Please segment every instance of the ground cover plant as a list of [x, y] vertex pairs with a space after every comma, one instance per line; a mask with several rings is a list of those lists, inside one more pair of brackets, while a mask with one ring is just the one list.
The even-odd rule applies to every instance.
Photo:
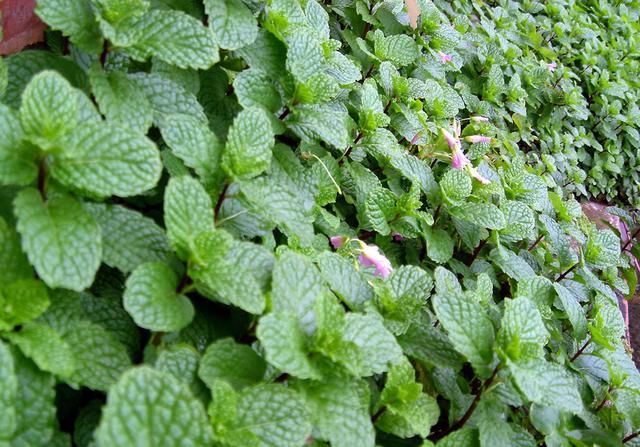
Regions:
[[[629, 356], [616, 294], [632, 296], [637, 282], [629, 245], [610, 229], [599, 229], [584, 216], [573, 190], [550, 182], [518, 145], [529, 131], [514, 135], [520, 97], [503, 104], [500, 99], [525, 89], [545, 108], [562, 68], [532, 50], [526, 54], [526, 74], [509, 73], [506, 85], [500, 53], [483, 33], [504, 16], [481, 20], [464, 6], [402, 1], [356, 2], [205, 0], [39, 0], [36, 12], [48, 26], [46, 47], [23, 51], [0, 61], [0, 407], [0, 446], [336, 446], [614, 446], [638, 444], [640, 425], [640, 377]], [[613, 208], [632, 230], [637, 225], [632, 214]], [[571, 116], [546, 117], [551, 122], [571, 122]], [[527, 120], [546, 119], [527, 110]]]

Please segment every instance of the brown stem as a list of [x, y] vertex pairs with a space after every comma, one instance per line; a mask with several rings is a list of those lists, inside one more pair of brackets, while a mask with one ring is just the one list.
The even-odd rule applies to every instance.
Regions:
[[375, 424], [376, 422], [382, 415], [386, 409], [386, 406], [382, 406], [372, 417], [372, 423]]
[[581, 348], [571, 357], [570, 362], [572, 362], [576, 360], [584, 351], [591, 342], [592, 341], [590, 337]]
[[576, 263], [564, 272], [554, 281], [557, 282], [558, 282], [565, 278], [565, 277], [577, 267], [579, 263], [578, 262]]
[[626, 443], [634, 439], [639, 436], [640, 436], [640, 431], [639, 431], [629, 435], [624, 438], [623, 437], [622, 443]]
[[103, 50], [100, 56], [100, 63], [103, 68], [106, 62], [109, 49], [109, 45], [108, 40], [105, 39], [103, 45]]
[[434, 212], [433, 219], [434, 225], [437, 220], [439, 216], [441, 208], [441, 204], [437, 206]]
[[385, 114], [387, 113], [389, 108], [390, 108], [392, 101], [392, 99], [389, 99], [389, 100], [385, 106], [383, 112]]
[[472, 415], [476, 408], [482, 395], [490, 386], [493, 382], [500, 368], [500, 365], [497, 365], [492, 374], [484, 383], [481, 390], [475, 397], [473, 401], [461, 419], [460, 419], [450, 427], [447, 429], [429, 436], [428, 439], [432, 441], [436, 441], [446, 436], [452, 432], [462, 428]]
[[285, 108], [281, 114], [278, 117], [279, 120], [283, 120], [289, 115], [291, 111], [289, 107], [285, 107]]
[[640, 233], [640, 226], [634, 233], [626, 242], [622, 248], [622, 251], [625, 251], [631, 243]]
[[475, 248], [472, 254], [469, 262], [468, 265], [471, 266], [477, 257], [482, 248], [484, 247], [487, 242], [487, 239], [485, 239], [480, 241], [479, 245]]
[[339, 165], [343, 164], [345, 159], [349, 156], [353, 148], [360, 140], [363, 136], [363, 133], [360, 131], [357, 135], [352, 145], [350, 145], [347, 149], [342, 155], [338, 161]]
[[597, 412], [601, 409], [602, 409], [606, 402], [607, 402], [609, 395], [611, 392], [613, 388], [610, 384], [607, 391], [607, 392], [602, 400], [598, 405], [595, 410]]
[[218, 216], [228, 188], [229, 187], [229, 183], [225, 183], [225, 184], [219, 196], [214, 209], [214, 221], [218, 221]]
[[531, 252], [537, 245], [542, 239], [544, 236], [545, 235], [541, 234], [540, 235], [533, 243], [528, 249], [529, 252]]
[[176, 288], [176, 293], [180, 294], [185, 288], [186, 287], [193, 283], [191, 279], [188, 275], [186, 270]]
[[37, 186], [40, 193], [43, 198], [45, 197], [46, 174], [46, 169], [44, 160], [43, 158], [40, 162], [39, 167], [37, 183]]

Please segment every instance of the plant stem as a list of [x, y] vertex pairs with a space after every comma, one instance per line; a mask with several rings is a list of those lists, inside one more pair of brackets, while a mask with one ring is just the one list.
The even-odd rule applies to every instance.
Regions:
[[339, 165], [341, 165], [344, 163], [344, 159], [349, 156], [353, 148], [360, 140], [363, 136], [363, 132], [359, 131], [352, 145], [350, 145], [347, 149], [342, 155], [338, 161]]
[[624, 438], [623, 437], [622, 443], [626, 443], [634, 439], [639, 436], [640, 436], [640, 431], [639, 431], [631, 434]]
[[571, 357], [570, 362], [572, 362], [576, 360], [584, 351], [591, 342], [592, 341], [590, 337], [581, 348]]
[[634, 233], [626, 242], [622, 248], [621, 252], [622, 251], [625, 251], [627, 248], [631, 243], [640, 233], [640, 226]]
[[291, 111], [289, 107], [285, 107], [285, 108], [281, 114], [278, 117], [279, 120], [283, 120], [288, 116]]
[[544, 236], [542, 233], [533, 243], [528, 249], [529, 252], [531, 252], [537, 245], [542, 239]]
[[613, 388], [610, 384], [607, 391], [605, 394], [605, 395], [602, 400], [597, 406], [595, 410], [595, 412], [597, 412], [604, 406], [608, 399], [609, 395], [613, 389]]
[[487, 239], [483, 239], [485, 240], [481, 240], [479, 244], [474, 250], [469, 261], [468, 265], [471, 266], [477, 257], [479, 253], [484, 246], [487, 242]]
[[45, 162], [44, 161], [44, 157], [40, 162], [39, 166], [38, 177], [37, 182], [38, 190], [43, 198], [45, 197], [46, 172]]
[[229, 186], [229, 183], [225, 183], [216, 203], [214, 210], [214, 221], [216, 222], [218, 221], [218, 217], [221, 207], [226, 195], [227, 190]]
[[461, 419], [460, 419], [447, 429], [429, 436], [428, 439], [432, 441], [436, 441], [463, 427], [465, 423], [469, 420], [476, 408], [482, 395], [490, 386], [493, 382], [500, 368], [500, 364], [494, 370], [491, 376], [486, 380], [485, 380], [481, 389], [476, 395], [473, 401]]
[[567, 275], [577, 267], [579, 263], [577, 261], [576, 263], [560, 275], [555, 281], [556, 282], [558, 282], [565, 278]]
[[382, 415], [386, 409], [386, 406], [382, 406], [372, 417], [372, 423], [375, 424], [376, 422]]

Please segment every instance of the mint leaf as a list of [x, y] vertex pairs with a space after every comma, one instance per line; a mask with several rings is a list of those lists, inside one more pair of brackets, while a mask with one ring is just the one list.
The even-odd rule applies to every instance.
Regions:
[[85, 51], [90, 52], [98, 52], [102, 44], [102, 39], [99, 32], [99, 28], [96, 25], [96, 18], [91, 3], [81, 0], [48, 0], [37, 2], [36, 12], [41, 19], [54, 29], [62, 31], [63, 35], [68, 36], [73, 43]]
[[14, 202], [14, 209], [18, 220], [17, 229], [21, 236], [23, 248], [39, 276], [50, 287], [62, 287], [78, 291], [89, 287], [100, 264], [102, 249], [100, 228], [95, 221], [75, 198], [65, 195], [54, 196], [44, 203], [38, 191], [28, 187], [20, 192]]
[[267, 366], [263, 359], [252, 349], [248, 346], [237, 343], [228, 338], [217, 341], [209, 346], [203, 355], [198, 372], [198, 376], [212, 389], [216, 380], [224, 380], [232, 385], [238, 391], [246, 387], [257, 384], [262, 380]]
[[318, 261], [322, 276], [325, 281], [327, 286], [333, 290], [336, 294], [354, 310], [360, 310], [373, 296], [373, 290], [366, 280], [362, 273], [358, 271], [350, 260], [337, 254], [328, 252], [324, 252], [319, 255]]
[[494, 329], [483, 308], [467, 294], [439, 293], [433, 300], [434, 309], [438, 318], [456, 349], [468, 359], [479, 376], [486, 377], [490, 376], [493, 357]]
[[234, 120], [232, 125], [228, 132], [226, 145], [222, 157], [223, 167], [230, 176], [240, 179], [247, 179], [255, 177], [266, 170], [269, 166], [271, 161], [274, 142], [274, 137], [269, 118], [263, 110], [258, 108], [248, 108], [239, 113]]
[[18, 279], [32, 277], [33, 273], [33, 269], [29, 264], [26, 256], [22, 251], [19, 236], [14, 228], [10, 227], [4, 219], [0, 217], [0, 263], [3, 267], [0, 271], [0, 283], [5, 284], [9, 284]]
[[76, 363], [76, 368], [68, 379], [68, 383], [75, 386], [81, 385], [96, 390], [106, 391], [131, 364], [126, 348], [101, 326], [87, 321], [78, 321], [67, 327], [61, 333], [63, 340], [72, 348]]
[[8, 345], [0, 340], [0, 412], [3, 416], [0, 420], [0, 444], [8, 444], [17, 426], [17, 412], [15, 407], [16, 397], [18, 393], [18, 379], [15, 374], [14, 360], [10, 349]]
[[22, 94], [22, 103], [20, 109], [20, 117], [25, 136], [33, 142], [46, 150], [50, 150], [58, 146], [62, 137], [74, 129], [78, 120], [78, 104], [76, 98], [76, 92], [66, 79], [56, 72], [52, 71], [43, 71], [32, 78]]
[[202, 181], [205, 188], [210, 189], [217, 187], [222, 176], [219, 167], [222, 148], [217, 136], [203, 123], [190, 115], [177, 114], [166, 117], [161, 128], [162, 137], [175, 155], [183, 161], [185, 165], [195, 170], [198, 176]]
[[342, 382], [335, 380], [322, 382], [299, 382], [296, 387], [303, 395], [309, 409], [311, 418], [314, 428], [315, 437], [330, 442], [333, 447], [370, 447], [375, 444], [375, 434], [368, 410], [368, 406], [361, 393], [365, 393], [361, 382]]
[[173, 258], [166, 234], [163, 229], [151, 219], [138, 212], [120, 205], [85, 204], [85, 208], [87, 208], [101, 228], [103, 251], [103, 262], [126, 273], [131, 271], [144, 262], [158, 261], [167, 262]]
[[257, 69], [250, 68], [242, 71], [235, 77], [233, 84], [235, 94], [238, 98], [238, 102], [245, 108], [260, 106], [270, 111], [275, 112], [281, 107], [281, 98], [277, 88], [277, 84], [267, 73]]
[[447, 232], [441, 229], [436, 229], [434, 230], [427, 228], [424, 233], [425, 240], [427, 248], [427, 254], [430, 259], [439, 264], [443, 264], [449, 261], [453, 254], [454, 246], [454, 242]]
[[127, 371], [109, 391], [108, 398], [99, 427], [96, 432], [96, 440], [102, 447], [113, 447], [137, 445], [143, 447], [168, 447], [180, 446], [205, 447], [211, 444], [211, 431], [202, 404], [193, 397], [187, 386], [168, 373], [159, 372], [149, 367], [143, 366]]
[[450, 213], [457, 218], [485, 228], [499, 230], [505, 227], [506, 223], [504, 215], [498, 207], [490, 203], [478, 202], [476, 203], [468, 203], [463, 206], [449, 209]]
[[138, 326], [154, 331], [172, 332], [182, 329], [192, 321], [195, 312], [191, 301], [185, 296], [180, 294], [176, 289], [178, 285], [178, 279], [174, 272], [166, 265], [158, 262], [153, 262], [140, 265], [133, 271], [127, 280], [123, 300], [124, 306]]
[[547, 343], [549, 336], [548, 332], [545, 327], [539, 312], [533, 303], [527, 297], [520, 297], [515, 300], [505, 300], [505, 311], [502, 319], [502, 323], [497, 337], [498, 342], [509, 356], [516, 361], [521, 358], [534, 357], [539, 358], [543, 357], [543, 347]]
[[138, 88], [136, 83], [123, 72], [118, 71], [106, 72], [95, 64], [88, 72], [92, 90], [101, 112], [108, 120], [129, 126], [134, 130], [144, 133], [148, 130], [152, 123], [153, 115], [153, 109], [145, 93]]
[[20, 279], [9, 284], [0, 290], [0, 324], [0, 329], [7, 330], [11, 330], [16, 326], [30, 321], [38, 317], [46, 310], [50, 303], [49, 297], [45, 285], [40, 281], [33, 279]]
[[[165, 62], [183, 68], [206, 69], [219, 60], [218, 47], [213, 33], [194, 18], [182, 12], [170, 10], [151, 10], [143, 15], [133, 26], [139, 37], [127, 51], [134, 59], [144, 60], [152, 55]], [[171, 36], [170, 40], [166, 36]]]
[[255, 41], [258, 33], [258, 28], [256, 20], [251, 12], [241, 0], [226, 0], [222, 1], [212, 0], [205, 0], [205, 11], [208, 16], [209, 22], [209, 26], [213, 31], [220, 46], [225, 49], [232, 50], [236, 50], [251, 44]]
[[17, 113], [3, 104], [0, 104], [0, 131], [3, 136], [2, 141], [0, 141], [0, 183], [5, 184], [26, 185], [32, 182], [37, 176], [38, 170], [37, 157], [37, 151], [31, 146], [23, 140], [24, 133]]
[[257, 327], [256, 334], [265, 351], [265, 357], [269, 363], [281, 370], [299, 378], [307, 378], [320, 379], [321, 375], [317, 368], [307, 356], [306, 336], [296, 315], [289, 312], [280, 311], [267, 314], [261, 318]]
[[569, 372], [559, 365], [541, 360], [531, 360], [520, 363], [509, 363], [509, 368], [518, 387], [529, 400], [540, 405], [548, 406], [578, 414], [583, 410], [583, 404], [575, 382]]
[[170, 179], [165, 191], [164, 218], [167, 234], [171, 245], [181, 258], [186, 258], [188, 253], [192, 250], [195, 239], [199, 234], [213, 229], [213, 222], [214, 218], [213, 205], [209, 196], [198, 181], [188, 176]]
[[305, 142], [322, 142], [339, 149], [345, 149], [349, 143], [349, 126], [348, 115], [344, 110], [337, 108], [333, 108], [328, 105], [299, 105], [293, 108], [291, 115], [287, 118], [285, 122], [288, 127]]
[[40, 323], [27, 323], [17, 332], [6, 333], [5, 337], [15, 345], [19, 347], [25, 356], [33, 360], [34, 362], [41, 370], [49, 372], [63, 378], [70, 376], [73, 372], [75, 368], [75, 360], [71, 348], [60, 336], [55, 330], [48, 326]]
[[354, 313], [348, 313], [345, 318], [344, 340], [353, 343], [358, 349], [362, 363], [358, 369], [357, 375], [362, 376], [368, 376], [381, 373], [387, 370], [390, 364], [397, 362], [403, 353], [395, 338], [385, 327], [381, 319], [377, 318], [372, 315], [365, 315]]
[[554, 287], [563, 309], [564, 309], [575, 332], [576, 339], [580, 340], [587, 334], [587, 322], [585, 312], [581, 305], [576, 300], [572, 293], [565, 287], [562, 284], [554, 283]]
[[78, 127], [70, 136], [63, 151], [55, 155], [51, 164], [51, 173], [59, 181], [66, 186], [79, 189], [90, 194], [103, 197], [113, 195], [125, 197], [139, 194], [155, 186], [160, 177], [162, 166], [159, 153], [155, 144], [143, 135], [124, 126], [115, 124], [97, 123]]

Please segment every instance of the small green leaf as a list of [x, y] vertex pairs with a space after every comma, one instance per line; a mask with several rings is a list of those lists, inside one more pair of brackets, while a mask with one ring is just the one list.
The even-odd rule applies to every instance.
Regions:
[[107, 401], [100, 424], [96, 432], [96, 439], [101, 447], [128, 447], [134, 445], [141, 447], [206, 447], [211, 445], [212, 439], [211, 429], [207, 421], [206, 414], [201, 403], [193, 397], [186, 384], [181, 382], [170, 374], [157, 371], [147, 366], [143, 366], [127, 371], [109, 391]]
[[450, 213], [457, 218], [467, 221], [482, 227], [495, 230], [499, 230], [505, 227], [506, 223], [504, 215], [500, 210], [500, 209], [491, 203], [479, 202], [475, 202], [473, 203], [468, 203], [463, 206], [449, 209]]
[[83, 0], [48, 0], [46, 1], [37, 1], [36, 14], [53, 29], [62, 31], [63, 35], [68, 36], [73, 43], [85, 51], [94, 53], [99, 52], [102, 46], [102, 38], [100, 34], [99, 29], [96, 25], [96, 18], [91, 3]]
[[37, 74], [31, 80], [22, 94], [22, 103], [20, 109], [20, 117], [25, 136], [45, 150], [49, 150], [58, 146], [62, 137], [74, 129], [78, 120], [78, 104], [76, 98], [76, 92], [66, 79], [56, 72], [47, 70]]
[[491, 372], [491, 365], [493, 357], [494, 330], [489, 318], [482, 306], [467, 294], [440, 293], [433, 299], [433, 304], [437, 317], [447, 332], [451, 341], [457, 350], [469, 360], [477, 373], [481, 377], [488, 377]]
[[70, 346], [60, 336], [55, 330], [48, 326], [40, 323], [28, 323], [17, 332], [11, 332], [6, 334], [7, 339], [20, 348], [24, 355], [33, 360], [41, 370], [50, 372], [63, 378], [67, 377], [72, 374], [75, 368], [75, 360]]
[[236, 50], [251, 44], [255, 41], [258, 33], [258, 28], [256, 20], [251, 12], [241, 0], [205, 0], [205, 11], [208, 16], [209, 22], [209, 26], [213, 31], [221, 48], [229, 50]]
[[213, 383], [217, 380], [224, 380], [232, 385], [238, 391], [246, 387], [257, 384], [262, 380], [267, 366], [263, 359], [252, 349], [246, 345], [239, 344], [229, 338], [226, 338], [215, 342], [209, 346], [203, 355], [198, 372], [198, 376], [209, 386], [213, 389]]
[[60, 195], [50, 198], [47, 202], [43, 202], [39, 192], [31, 187], [19, 192], [14, 202], [14, 210], [18, 219], [17, 228], [22, 238], [22, 246], [39, 276], [50, 288], [60, 287], [81, 291], [91, 285], [100, 263], [102, 254], [101, 233], [98, 225], [77, 200], [70, 196]]
[[3, 267], [0, 271], [0, 284], [9, 284], [16, 280], [29, 278], [33, 276], [33, 270], [28, 261], [26, 256], [22, 251], [19, 236], [14, 228], [10, 227], [4, 219], [0, 216], [0, 263]]
[[241, 179], [247, 179], [255, 177], [265, 171], [270, 166], [274, 141], [274, 137], [269, 118], [263, 110], [258, 108], [247, 108], [238, 114], [228, 132], [226, 145], [222, 158], [223, 166], [229, 175]]
[[0, 104], [0, 133], [4, 136], [0, 141], [0, 184], [11, 185], [9, 184], [22, 185], [26, 185], [32, 182], [38, 176], [37, 149], [27, 142], [23, 140], [23, 130], [17, 113], [3, 104]]
[[185, 259], [192, 250], [195, 239], [201, 233], [213, 230], [214, 220], [213, 205], [209, 196], [198, 181], [188, 176], [184, 176], [170, 179], [165, 191], [164, 204], [164, 219], [168, 237], [171, 244], [181, 258]]
[[527, 297], [520, 297], [513, 300], [505, 300], [505, 309], [500, 330], [498, 334], [498, 342], [509, 356], [516, 361], [521, 358], [532, 357], [543, 358], [543, 352], [542, 348], [546, 345], [549, 335], [545, 327], [539, 312], [533, 303]]
[[161, 176], [162, 166], [159, 152], [154, 142], [143, 135], [123, 125], [102, 123], [95, 123], [78, 127], [70, 136], [62, 152], [54, 156], [51, 165], [51, 173], [56, 179], [66, 186], [79, 189], [93, 195], [104, 197], [114, 195], [125, 197], [139, 194], [155, 186]]
[[43, 314], [48, 307], [50, 302], [46, 287], [41, 281], [33, 279], [22, 279], [11, 283], [0, 290], [0, 329], [7, 330], [11, 330], [16, 326], [33, 320]]
[[454, 245], [454, 241], [445, 230], [426, 228], [424, 233], [427, 250], [427, 255], [430, 259], [439, 264], [443, 264], [449, 261], [453, 255]]
[[140, 265], [132, 273], [127, 280], [123, 300], [125, 309], [132, 317], [138, 326], [154, 331], [170, 332], [182, 329], [192, 321], [195, 312], [191, 301], [185, 296], [180, 294], [176, 289], [178, 285], [178, 279], [173, 271], [163, 263], [153, 262]]
[[15, 405], [18, 392], [18, 379], [15, 374], [14, 361], [11, 351], [8, 345], [0, 340], [0, 412], [3, 416], [0, 420], [0, 445], [9, 445], [8, 443], [11, 439], [18, 423]]

